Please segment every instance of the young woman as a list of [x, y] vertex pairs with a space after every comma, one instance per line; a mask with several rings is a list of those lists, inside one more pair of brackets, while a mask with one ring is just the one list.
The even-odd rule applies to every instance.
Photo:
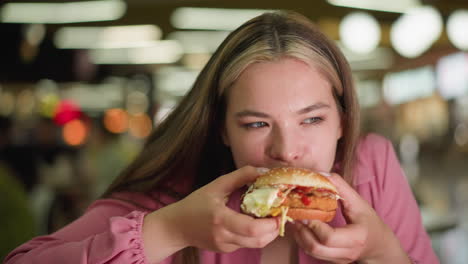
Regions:
[[[82, 217], [56, 233], [31, 240], [10, 253], [5, 263], [268, 263], [438, 263], [422, 224], [418, 208], [389, 141], [376, 135], [358, 136], [359, 110], [348, 64], [339, 50], [305, 18], [295, 13], [266, 13], [247, 22], [228, 36], [203, 69], [191, 90], [167, 119], [153, 132], [140, 155], [110, 187], [102, 199], [95, 202]], [[330, 173], [330, 179], [338, 188], [343, 201], [335, 219], [329, 224], [316, 221], [296, 222], [289, 227], [284, 238], [278, 238], [278, 222], [276, 218], [256, 219], [239, 212], [240, 198], [245, 186], [268, 168], [279, 166], [302, 167]]]

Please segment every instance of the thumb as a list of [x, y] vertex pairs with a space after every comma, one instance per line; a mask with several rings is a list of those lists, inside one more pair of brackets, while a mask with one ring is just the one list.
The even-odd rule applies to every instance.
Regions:
[[359, 194], [356, 190], [352, 187], [338, 174], [332, 173], [328, 179], [334, 184], [337, 189], [339, 194], [342, 199], [340, 199], [343, 206], [343, 212], [348, 219], [353, 223], [358, 222], [360, 216], [367, 212], [370, 206]]
[[227, 195], [231, 193], [249, 183], [253, 182], [259, 176], [268, 169], [262, 168], [258, 168], [251, 166], [245, 166], [228, 174], [219, 177], [214, 181], [212, 183], [212, 187], [214, 192], [220, 193], [224, 195]]

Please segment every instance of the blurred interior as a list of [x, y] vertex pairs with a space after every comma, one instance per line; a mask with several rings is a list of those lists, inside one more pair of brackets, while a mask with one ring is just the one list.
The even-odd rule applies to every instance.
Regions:
[[178, 0], [90, 0], [86, 1], [3, 1], [0, 5], [0, 191], [5, 199], [0, 199], [5, 230], [15, 230], [15, 237], [0, 237], [0, 257], [16, 246], [34, 236], [54, 231], [78, 217], [92, 200], [98, 198], [106, 187], [139, 151], [146, 137], [188, 90], [200, 70], [229, 31], [248, 19], [267, 10], [285, 9], [298, 11], [313, 20], [331, 38], [336, 41], [348, 59], [353, 70], [363, 116], [362, 127], [364, 131], [380, 133], [391, 139], [419, 204], [426, 227], [442, 263], [468, 263], [468, 167], [468, 2], [463, 0], [322, 0], [318, 1]]

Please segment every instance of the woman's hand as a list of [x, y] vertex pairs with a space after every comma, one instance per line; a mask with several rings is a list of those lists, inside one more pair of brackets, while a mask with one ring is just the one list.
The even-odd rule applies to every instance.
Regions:
[[215, 251], [226, 252], [231, 252], [239, 248], [247, 247], [250, 248], [259, 248], [263, 247], [276, 238], [278, 234], [278, 226], [277, 219], [257, 219], [234, 211], [226, 206], [226, 203], [230, 194], [248, 183], [252, 182], [261, 174], [255, 167], [247, 166], [228, 174], [220, 177], [209, 184], [190, 194], [187, 198], [182, 200], [178, 205], [181, 216], [179, 224], [184, 231], [188, 245]]
[[390, 228], [382, 221], [373, 209], [362, 197], [337, 174], [332, 174], [329, 179], [334, 183], [343, 199], [342, 202], [344, 215], [347, 219], [348, 225], [338, 228], [334, 228], [325, 223], [316, 220], [302, 223], [295, 223], [295, 238], [299, 246], [303, 248], [307, 254], [319, 259], [334, 263], [350, 263], [356, 261], [360, 263], [411, 263], [408, 257], [401, 247], [398, 240], [395, 236]]
[[[144, 227], [145, 245], [145, 251], [150, 260], [160, 260], [187, 246], [192, 246], [209, 250], [223, 252], [231, 252], [237, 249], [246, 247], [251, 248], [261, 248], [265, 246], [277, 237], [279, 225], [277, 218], [257, 219], [234, 211], [225, 205], [230, 194], [241, 187], [255, 180], [260, 174], [259, 170], [251, 166], [247, 166], [220, 177], [203, 187], [195, 191], [182, 200], [149, 214], [145, 219]], [[166, 253], [161, 254], [161, 247], [164, 247]], [[145, 224], [156, 228], [147, 227], [145, 232]], [[149, 251], [151, 247], [155, 251]]]

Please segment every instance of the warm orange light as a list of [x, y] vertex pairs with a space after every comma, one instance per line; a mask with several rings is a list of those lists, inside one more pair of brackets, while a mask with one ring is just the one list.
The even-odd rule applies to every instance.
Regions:
[[85, 140], [87, 137], [88, 132], [87, 128], [85, 124], [82, 120], [76, 119], [65, 124], [62, 131], [62, 135], [65, 142], [66, 143], [72, 146], [77, 146], [83, 144]]
[[122, 109], [116, 108], [112, 108], [114, 109], [109, 109], [105, 112], [103, 121], [106, 129], [113, 133], [121, 133], [125, 132], [128, 128], [128, 116], [127, 112]]
[[129, 120], [129, 130], [130, 134], [137, 138], [143, 138], [147, 137], [150, 133], [152, 129], [152, 124], [151, 120], [147, 114], [135, 114], [137, 115], [132, 115]]

